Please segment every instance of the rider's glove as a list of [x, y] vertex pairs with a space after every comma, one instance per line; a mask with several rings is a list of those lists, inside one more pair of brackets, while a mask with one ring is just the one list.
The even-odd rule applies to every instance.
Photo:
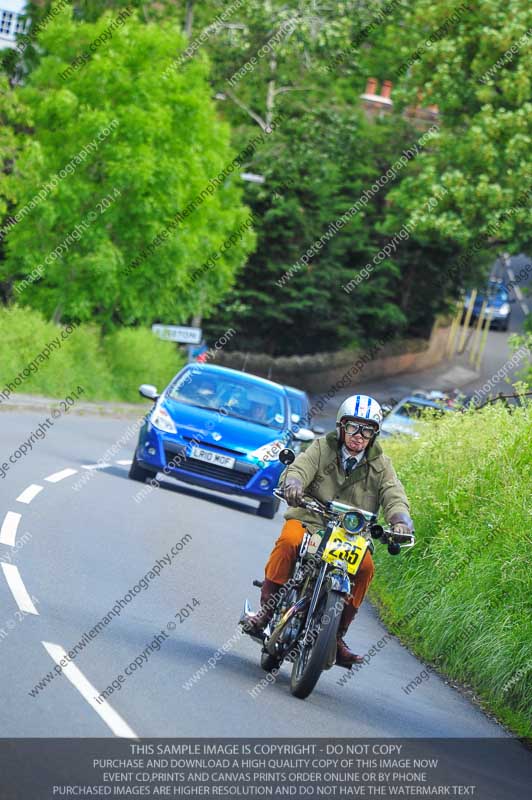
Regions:
[[303, 486], [300, 480], [294, 477], [288, 477], [284, 487], [284, 496], [289, 506], [298, 506], [302, 500], [303, 494]]
[[399, 523], [400, 524], [395, 524], [392, 529], [394, 534], [401, 535], [405, 535], [410, 533], [411, 531], [409, 527], [405, 524]]
[[407, 513], [397, 512], [392, 515], [389, 521], [392, 526], [393, 534], [403, 535], [412, 533], [413, 527], [413, 522]]

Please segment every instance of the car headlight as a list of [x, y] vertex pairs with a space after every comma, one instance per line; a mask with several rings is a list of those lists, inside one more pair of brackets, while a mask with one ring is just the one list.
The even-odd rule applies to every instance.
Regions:
[[156, 406], [151, 416], [151, 423], [160, 430], [171, 433], [177, 433], [176, 427], [169, 413], [161, 406]]
[[502, 316], [507, 316], [510, 312], [510, 305], [507, 303], [503, 303], [499, 309], [498, 308], [498, 313]]
[[258, 448], [249, 454], [249, 457], [257, 459], [259, 461], [268, 463], [277, 461], [281, 450], [285, 447], [285, 443], [279, 440], [277, 440]]

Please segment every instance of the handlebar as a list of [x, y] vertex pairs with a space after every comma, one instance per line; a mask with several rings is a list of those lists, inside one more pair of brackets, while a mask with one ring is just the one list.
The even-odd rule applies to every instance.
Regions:
[[[405, 534], [394, 533], [393, 529], [389, 528], [387, 529], [383, 528], [379, 525], [370, 526], [370, 531], [373, 538], [378, 538], [382, 544], [395, 545], [402, 547], [409, 548], [415, 546], [415, 537], [413, 532]], [[329, 520], [334, 519], [340, 520], [343, 515], [341, 512], [330, 510], [326, 504], [311, 496], [304, 496], [298, 506], [312, 512], [320, 515]], [[277, 498], [285, 500], [283, 488], [277, 488], [272, 492]]]

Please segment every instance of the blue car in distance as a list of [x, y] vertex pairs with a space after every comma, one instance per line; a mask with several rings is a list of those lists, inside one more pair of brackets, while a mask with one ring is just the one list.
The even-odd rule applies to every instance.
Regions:
[[406, 435], [410, 435], [416, 438], [420, 435], [416, 428], [416, 424], [422, 416], [427, 410], [431, 409], [438, 415], [455, 409], [440, 402], [414, 395], [406, 397], [397, 403], [393, 407], [385, 417], [381, 425], [381, 435], [384, 437], [401, 434]]
[[[491, 323], [489, 327], [503, 331], [508, 331], [511, 315], [511, 305], [514, 301], [510, 297], [506, 288], [501, 280], [493, 278], [488, 283], [486, 290], [477, 293], [473, 306], [471, 318], [471, 323], [474, 323], [479, 317], [484, 301], [486, 301], [485, 313], [491, 314]], [[463, 318], [471, 305], [471, 292], [468, 292], [465, 298], [464, 311]]]
[[129, 473], [131, 479], [143, 482], [161, 472], [182, 481], [220, 492], [248, 497], [258, 501], [258, 515], [272, 519], [280, 503], [272, 494], [284, 467], [278, 460], [279, 451], [297, 439], [303, 442], [314, 437], [312, 433], [304, 428], [294, 433], [287, 393], [283, 386], [249, 374], [218, 366], [192, 363], [182, 369], [160, 395], [154, 386], [144, 384], [138, 389], [141, 395], [156, 402], [140, 430], [138, 443]]

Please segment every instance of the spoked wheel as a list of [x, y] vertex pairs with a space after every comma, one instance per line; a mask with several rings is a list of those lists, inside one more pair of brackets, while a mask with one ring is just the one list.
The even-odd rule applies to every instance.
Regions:
[[343, 608], [344, 594], [332, 591], [323, 597], [321, 608], [316, 613], [314, 630], [310, 632], [308, 645], [298, 645], [298, 655], [294, 663], [291, 675], [291, 691], [294, 696], [303, 699], [311, 693], [317, 683], [322, 672], [325, 668], [329, 654], [335, 642]]

